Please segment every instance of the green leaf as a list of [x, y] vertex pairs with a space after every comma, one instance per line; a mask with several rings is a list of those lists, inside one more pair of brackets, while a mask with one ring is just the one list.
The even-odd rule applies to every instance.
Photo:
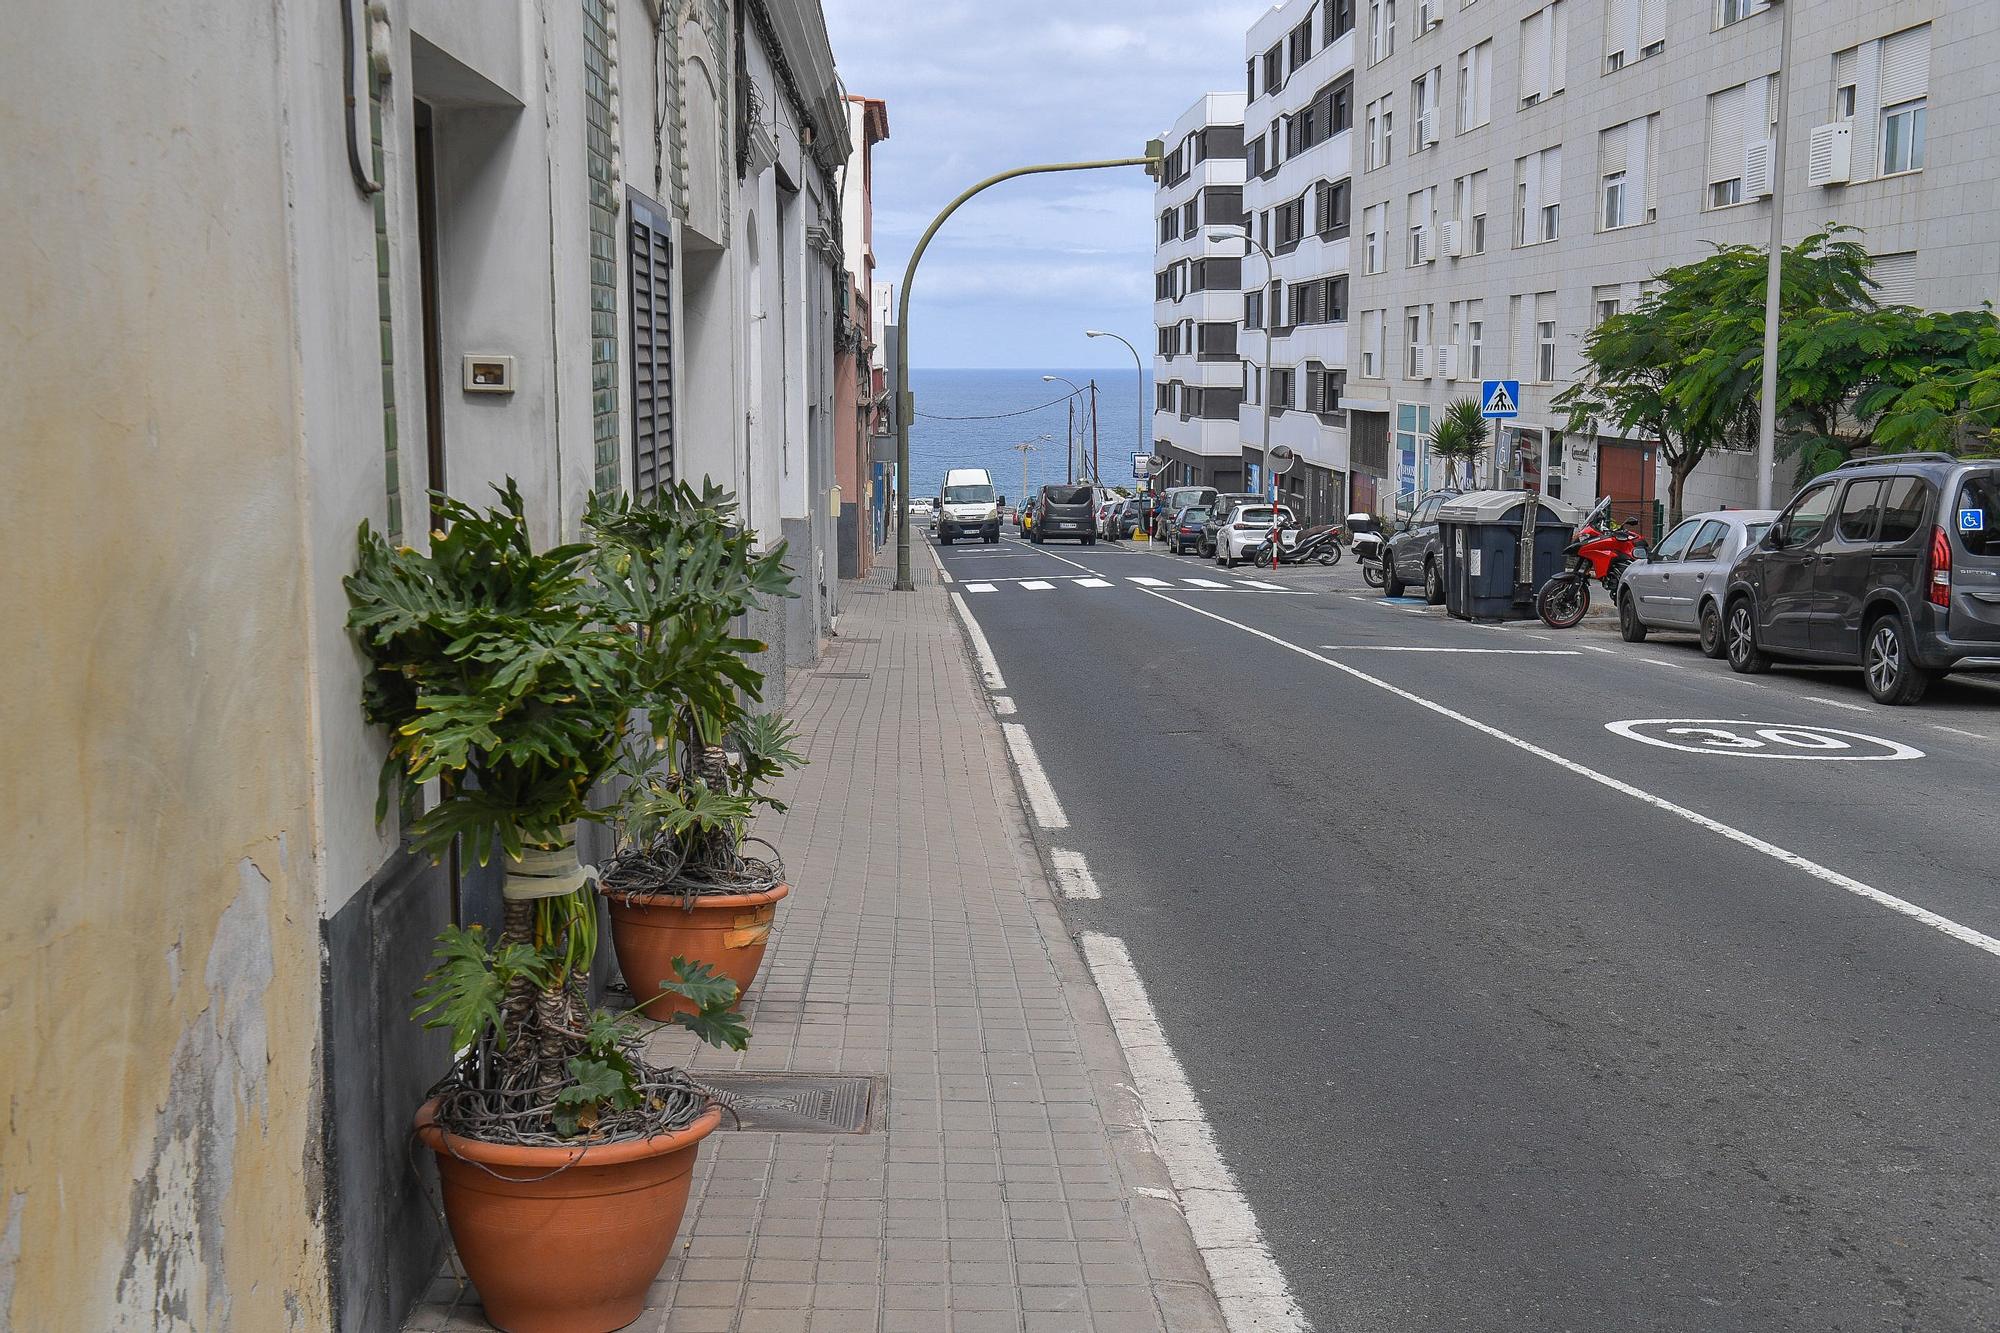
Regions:
[[692, 1002], [700, 1009], [720, 1008], [727, 1009], [736, 1003], [739, 991], [735, 982], [714, 972], [712, 966], [706, 963], [692, 963], [676, 955], [671, 964], [677, 979], [662, 982], [662, 989], [676, 994]]
[[674, 1014], [673, 1022], [690, 1030], [706, 1044], [719, 1048], [741, 1051], [747, 1048], [750, 1032], [738, 1013], [733, 1010], [713, 1011], [703, 1010], [691, 1013], [681, 1012]]
[[622, 1111], [635, 1109], [641, 1101], [631, 1066], [600, 1059], [571, 1057], [565, 1067], [573, 1083], [556, 1092], [552, 1117], [557, 1133], [565, 1138], [594, 1127], [603, 1110]]
[[438, 935], [433, 966], [415, 996], [418, 1001], [411, 1018], [422, 1019], [425, 1029], [449, 1028], [455, 1050], [466, 1049], [490, 1032], [502, 1038], [500, 1004], [506, 991], [506, 979], [494, 968], [481, 927], [466, 929], [450, 926]]

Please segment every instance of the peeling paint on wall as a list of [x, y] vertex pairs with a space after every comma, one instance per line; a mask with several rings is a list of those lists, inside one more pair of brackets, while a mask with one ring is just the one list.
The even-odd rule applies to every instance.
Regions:
[[0, 1197], [6, 1200], [5, 1225], [0, 1227], [0, 1331], [13, 1329], [12, 1309], [15, 1280], [21, 1253], [21, 1221], [27, 1199], [26, 1190], [9, 1192], [5, 1188], [4, 1176], [0, 1176]]

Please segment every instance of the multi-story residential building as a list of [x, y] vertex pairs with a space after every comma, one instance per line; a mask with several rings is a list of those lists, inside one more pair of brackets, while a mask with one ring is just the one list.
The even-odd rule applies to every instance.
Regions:
[[9, 555], [7, 673], [25, 689], [0, 736], [0, 847], [15, 923], [0, 939], [0, 1037], [16, 1098], [1, 1138], [0, 1325], [29, 1329], [394, 1329], [433, 1276], [444, 1244], [406, 1149], [411, 1113], [451, 1058], [449, 1039], [406, 1018], [440, 926], [499, 920], [501, 864], [411, 855], [393, 801], [378, 821], [375, 787], [387, 740], [360, 709], [364, 660], [345, 623], [359, 524], [421, 549], [434, 526], [433, 490], [482, 506], [511, 477], [538, 544], [575, 539], [589, 493], [711, 477], [743, 497], [742, 520], [765, 550], [785, 541], [800, 593], [747, 630], [770, 645], [768, 702], [782, 697], [784, 665], [811, 661], [832, 612], [834, 349], [843, 264], [836, 172], [849, 157], [849, 119], [816, 0], [537, 0], [332, 6], [277, 0], [223, 22], [199, 0], [161, 0], [133, 23], [62, 9], [0, 53], [0, 98], [11, 150], [0, 172], [0, 287], [17, 297], [0, 339], [7, 367], [0, 517]]
[[[1442, 470], [1426, 468], [1423, 442], [1440, 407], [1493, 377], [1522, 380], [1521, 418], [1499, 430], [1482, 479], [1584, 500], [1608, 494], [1642, 518], [1667, 491], [1657, 448], [1646, 440], [1567, 436], [1549, 401], [1579, 374], [1582, 336], [1604, 316], [1629, 307], [1662, 269], [1700, 258], [1713, 243], [1767, 244], [1773, 191], [1784, 190], [1787, 244], [1833, 221], [1863, 227], [1885, 300], [1960, 309], [2000, 295], [2000, 261], [1991, 232], [2000, 168], [1987, 128], [2000, 120], [2000, 78], [1989, 58], [2000, 38], [2000, 7], [1988, 0], [1794, 0], [1785, 182], [1773, 180], [1781, 12], [1767, 0], [1367, 0], [1361, 13], [1359, 90], [1368, 140], [1354, 198], [1365, 236], [1352, 297], [1360, 332], [1347, 399], [1356, 437], [1389, 435], [1397, 487], [1405, 493], [1441, 483]], [[1752, 456], [1728, 453], [1696, 469], [1684, 500], [1689, 509], [1755, 499]]]
[[845, 106], [853, 154], [838, 176], [845, 246], [846, 274], [840, 297], [838, 357], [835, 380], [835, 470], [838, 493], [838, 557], [840, 578], [857, 578], [868, 572], [879, 544], [873, 516], [882, 505], [881, 478], [871, 458], [877, 436], [884, 433], [883, 390], [877, 366], [881, 324], [875, 318], [873, 224], [873, 147], [890, 136], [886, 106], [880, 99], [846, 95]]
[[1243, 95], [1211, 92], [1195, 102], [1163, 137], [1167, 156], [1156, 194], [1155, 282], [1154, 452], [1173, 461], [1161, 479], [1168, 484], [1197, 483], [1232, 491], [1241, 487], [1245, 461], [1237, 424], [1243, 384], [1237, 357], [1242, 243], [1212, 235], [1217, 228], [1233, 231], [1244, 224]]
[[1248, 490], [1269, 489], [1262, 450], [1268, 400], [1270, 442], [1295, 449], [1298, 460], [1278, 486], [1295, 509], [1311, 521], [1328, 521], [1346, 513], [1353, 494], [1370, 501], [1383, 456], [1352, 458], [1343, 395], [1348, 373], [1353, 157], [1356, 122], [1354, 0], [1289, 0], [1266, 13], [1250, 29], [1247, 40], [1244, 208], [1252, 242], [1235, 250], [1243, 254], [1242, 323], [1243, 402], [1239, 418]]

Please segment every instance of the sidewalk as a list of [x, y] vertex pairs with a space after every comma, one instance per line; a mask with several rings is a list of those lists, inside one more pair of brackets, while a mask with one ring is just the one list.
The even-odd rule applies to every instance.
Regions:
[[[761, 819], [759, 832], [780, 846], [794, 891], [780, 908], [770, 953], [743, 1009], [754, 1036], [744, 1055], [700, 1049], [673, 1029], [655, 1040], [654, 1058], [714, 1070], [803, 1071], [884, 1077], [868, 1133], [717, 1132], [704, 1147], [686, 1222], [637, 1329], [649, 1333], [1072, 1333], [1219, 1333], [1223, 1326], [1210, 1284], [1133, 1095], [1124, 1055], [1076, 946], [1064, 931], [1029, 833], [1004, 743], [932, 563], [919, 551], [916, 593], [890, 593], [891, 560], [848, 591], [840, 632], [819, 665], [787, 682], [810, 764], [787, 782], [788, 814]], [[484, 1329], [469, 1293], [452, 1314], [457, 1283], [441, 1279], [407, 1329]]]

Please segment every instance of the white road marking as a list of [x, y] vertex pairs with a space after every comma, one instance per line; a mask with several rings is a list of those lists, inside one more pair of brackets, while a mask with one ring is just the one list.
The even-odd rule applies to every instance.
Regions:
[[1017, 711], [1016, 702], [1010, 697], [1002, 695], [994, 695], [992, 701], [996, 713], [1003, 716], [1014, 715]]
[[1057, 555], [1043, 548], [1035, 548], [1031, 547], [1030, 550], [1083, 571], [1086, 574], [1095, 576], [1097, 572], [1089, 567], [1076, 561]]
[[1820, 696], [1802, 696], [1808, 700], [1844, 710], [1866, 713], [1872, 711], [1865, 707], [1848, 702]]
[[1084, 932], [1079, 941], [1125, 1053], [1154, 1144], [1166, 1166], [1230, 1333], [1306, 1333], [1308, 1324], [1266, 1242], [1255, 1215], [1226, 1162], [1183, 1069], [1168, 1041], [1123, 941], [1097, 932]]
[[1328, 651], [1373, 651], [1415, 653], [1490, 655], [1566, 656], [1581, 656], [1577, 650], [1402, 646], [1322, 644], [1321, 648]]
[[989, 644], [961, 595], [954, 591], [950, 595], [954, 605], [971, 638], [984, 682], [989, 691], [1001, 691], [1007, 688]]
[[1152, 596], [1306, 657], [1553, 764], [1579, 776], [1689, 822], [1854, 895], [1879, 904], [1999, 958], [2000, 940], [1878, 889], [1779, 846], [1584, 765], [1386, 681], [1263, 631], [1156, 592]]
[[1957, 728], [1942, 724], [1932, 724], [1937, 730], [1967, 738], [1983, 740], [1989, 739], [1984, 734]]
[[1063, 848], [1050, 848], [1050, 854], [1056, 873], [1058, 888], [1066, 898], [1095, 900], [1101, 899], [1102, 894], [1081, 853]]
[[1613, 655], [1617, 655], [1616, 650], [1604, 647], [1600, 645], [1584, 644], [1582, 647], [1587, 650], [1604, 654]]
[[1074, 586], [1085, 588], [1108, 588], [1114, 586], [1110, 581], [1098, 578], [1085, 578], [1074, 580]]
[[1228, 584], [1210, 579], [1189, 577], [1184, 578], [1184, 582], [1192, 586], [1211, 589], [1226, 588]]
[[1001, 724], [1006, 741], [1020, 772], [1031, 810], [1040, 826], [1051, 831], [1067, 828], [1069, 821], [1051, 784], [1034, 751], [1032, 743], [1024, 726], [1010, 722]]
[[1823, 727], [1729, 719], [1641, 719], [1607, 723], [1606, 729], [1625, 738], [1651, 746], [1698, 754], [1720, 754], [1735, 757], [1826, 760], [1854, 762], [1883, 761], [1924, 758], [1924, 752], [1906, 744], [1856, 732]]
[[970, 593], [988, 593], [996, 591], [996, 584], [988, 582], [970, 583], [962, 585], [965, 592]]
[[1669, 669], [1683, 669], [1683, 664], [1671, 662], [1659, 659], [1647, 658], [1642, 658], [1639, 660], [1649, 664]]
[[1143, 587], [1155, 588], [1172, 586], [1168, 581], [1147, 576], [1135, 576], [1129, 581]]
[[1240, 582], [1245, 586], [1262, 590], [1270, 590], [1274, 591], [1285, 590], [1284, 585], [1277, 585], [1272, 583], [1251, 579], [1244, 579]]
[[1038, 591], [1043, 590], [1050, 590], [1054, 587], [1053, 583], [1042, 580], [1028, 580], [1022, 582], [1018, 585], [1021, 589]]

